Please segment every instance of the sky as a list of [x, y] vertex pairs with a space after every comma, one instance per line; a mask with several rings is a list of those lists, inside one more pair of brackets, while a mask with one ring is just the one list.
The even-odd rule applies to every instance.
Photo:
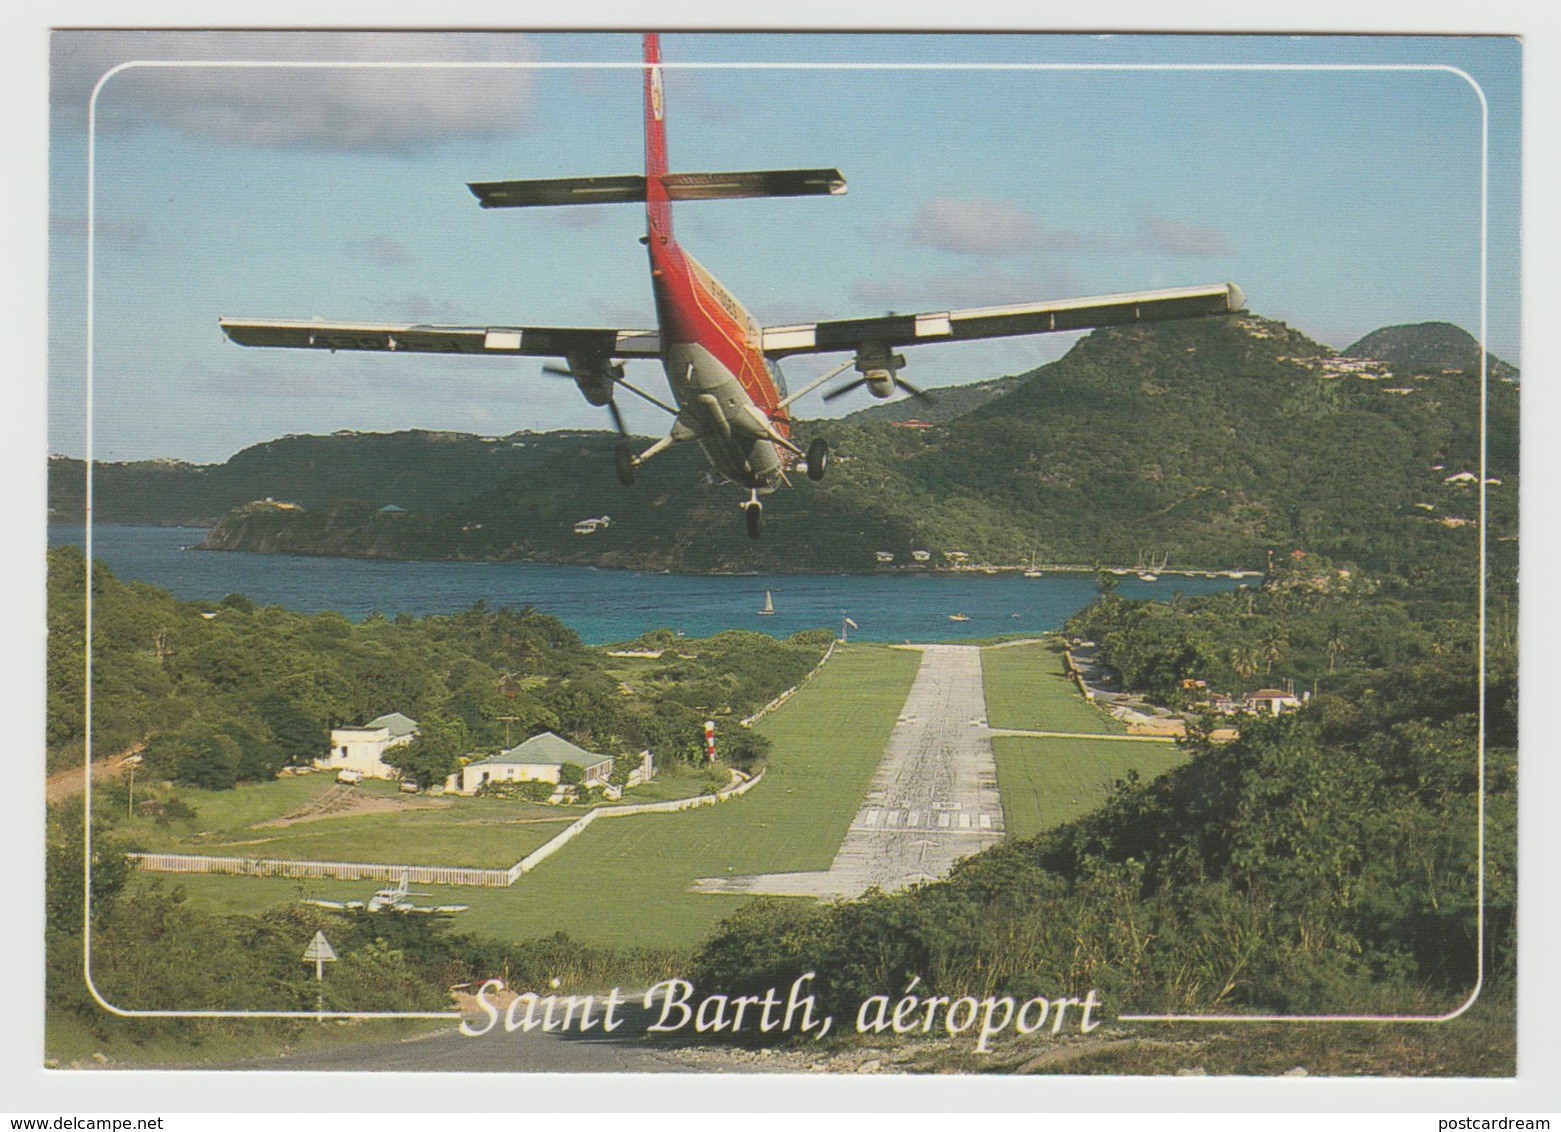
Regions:
[[[1488, 232], [1487, 347], [1519, 366], [1520, 45], [1509, 38], [736, 34], [680, 33], [663, 37], [670, 164], [686, 171], [838, 166], [850, 185], [844, 197], [686, 203], [676, 210], [678, 237], [765, 325], [1236, 281], [1253, 309], [1339, 349], [1381, 325], [1438, 320], [1481, 333], [1481, 222]], [[641, 172], [639, 38], [613, 33], [69, 32], [51, 38], [49, 450], [85, 456], [90, 340], [93, 458], [222, 461], [243, 447], [290, 433], [431, 428], [498, 434], [524, 429], [610, 426], [566, 381], [541, 376], [539, 360], [247, 350], [224, 341], [219, 316], [465, 324], [652, 327], [653, 315], [637, 206], [482, 211], [466, 181]], [[1055, 335], [910, 350], [906, 378], [929, 389], [1022, 372], [1062, 355], [1079, 336]], [[799, 416], [835, 416], [871, 402], [864, 394], [797, 405]], [[630, 427], [649, 436], [667, 428], [660, 412], [623, 397]], [[784, 363], [793, 388], [840, 360], [819, 356]], [[664, 392], [658, 364], [632, 363], [630, 380]], [[88, 156], [93, 189], [89, 336]]]

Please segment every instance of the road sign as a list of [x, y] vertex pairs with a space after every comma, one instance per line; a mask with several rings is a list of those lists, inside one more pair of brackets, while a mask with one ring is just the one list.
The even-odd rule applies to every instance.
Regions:
[[306, 962], [313, 961], [316, 968], [317, 990], [317, 1020], [323, 1023], [323, 964], [337, 960], [336, 953], [322, 931], [317, 931], [301, 958]]
[[313, 961], [317, 963], [337, 961], [336, 953], [322, 932], [318, 930], [302, 957], [304, 961]]

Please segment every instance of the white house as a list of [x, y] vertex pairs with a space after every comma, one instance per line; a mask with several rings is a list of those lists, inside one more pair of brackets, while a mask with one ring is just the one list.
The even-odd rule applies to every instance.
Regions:
[[359, 771], [366, 777], [395, 780], [400, 777], [399, 771], [384, 761], [384, 754], [389, 749], [410, 743], [418, 732], [418, 723], [399, 713], [391, 713], [374, 719], [362, 727], [333, 729], [330, 734], [331, 749], [325, 757], [313, 761], [317, 768], [333, 771], [348, 769]]
[[1299, 709], [1303, 702], [1292, 693], [1277, 689], [1262, 689], [1250, 694], [1246, 701], [1249, 709], [1259, 714], [1267, 714], [1279, 715], [1282, 711]]
[[467, 765], [447, 780], [447, 789], [471, 795], [484, 785], [502, 783], [542, 782], [557, 784], [562, 780], [562, 767], [568, 764], [580, 768], [582, 783], [588, 786], [606, 784], [612, 772], [613, 757], [588, 752], [549, 732], [544, 732], [511, 749]]

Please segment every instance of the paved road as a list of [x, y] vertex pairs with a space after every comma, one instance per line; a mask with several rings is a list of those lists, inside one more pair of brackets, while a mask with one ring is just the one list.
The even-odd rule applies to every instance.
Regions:
[[[589, 1032], [506, 1031], [503, 1014], [490, 1031], [474, 1038], [458, 1033], [453, 1019], [448, 1030], [400, 1042], [368, 1042], [246, 1062], [206, 1067], [220, 1070], [442, 1072], [634, 1073], [711, 1071], [671, 1041], [647, 1036], [645, 1029], [660, 1011], [646, 1012], [636, 1002], [619, 1008], [618, 1015], [625, 1024], [609, 1036], [598, 1027]], [[763, 1066], [723, 1065], [717, 1071], [759, 1071]], [[487, 1019], [479, 1013], [472, 1018], [474, 1027], [481, 1027]]]
[[695, 891], [851, 899], [874, 887], [889, 892], [946, 875], [955, 862], [1003, 838], [1003, 817], [997, 788], [995, 761], [986, 724], [980, 648], [972, 646], [924, 645], [922, 663], [868, 792], [829, 871], [704, 879], [695, 883]]

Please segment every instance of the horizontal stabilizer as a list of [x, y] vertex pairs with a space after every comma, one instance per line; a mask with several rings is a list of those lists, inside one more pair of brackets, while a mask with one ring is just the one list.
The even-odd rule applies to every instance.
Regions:
[[[663, 179], [670, 200], [704, 200], [813, 195], [838, 195], [846, 191], [845, 179], [838, 169], [784, 170], [666, 174]], [[642, 175], [473, 183], [468, 186], [484, 208], [499, 208], [643, 202], [646, 198], [646, 181]]]

